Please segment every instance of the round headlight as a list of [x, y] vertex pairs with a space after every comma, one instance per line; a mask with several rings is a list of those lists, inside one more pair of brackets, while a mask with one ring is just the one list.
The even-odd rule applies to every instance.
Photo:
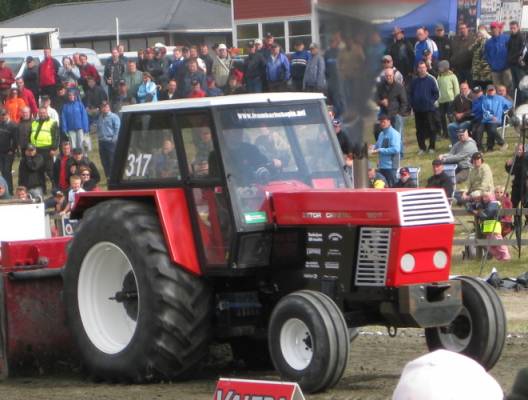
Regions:
[[434, 266], [438, 269], [442, 269], [445, 268], [448, 262], [448, 255], [443, 251], [440, 250], [435, 252], [433, 258], [433, 262]]
[[415, 259], [413, 255], [409, 254], [404, 254], [401, 259], [400, 262], [400, 267], [403, 272], [405, 272], [409, 273], [413, 271], [415, 267]]

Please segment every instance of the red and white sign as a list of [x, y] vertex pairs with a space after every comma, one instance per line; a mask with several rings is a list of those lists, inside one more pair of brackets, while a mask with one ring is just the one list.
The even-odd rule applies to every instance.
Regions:
[[287, 382], [281, 382], [254, 380], [228, 379], [220, 378], [217, 384], [213, 400], [305, 400], [300, 388], [297, 383]]

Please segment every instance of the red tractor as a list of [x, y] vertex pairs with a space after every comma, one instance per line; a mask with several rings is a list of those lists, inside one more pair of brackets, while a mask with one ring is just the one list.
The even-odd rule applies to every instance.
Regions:
[[499, 297], [484, 283], [469, 277], [449, 278], [454, 227], [450, 206], [442, 189], [381, 190], [353, 189], [343, 169], [339, 146], [328, 118], [323, 95], [293, 93], [246, 95], [153, 103], [126, 107], [108, 192], [83, 193], [78, 199], [72, 215], [80, 220], [79, 228], [67, 248], [63, 294], [69, 329], [85, 366], [94, 376], [108, 380], [136, 382], [185, 379], [206, 356], [211, 341], [230, 342], [234, 354], [252, 365], [271, 361], [282, 378], [299, 382], [305, 391], [318, 392], [336, 385], [345, 370], [353, 328], [371, 324], [424, 328], [429, 349], [446, 348], [473, 357], [489, 370], [501, 356], [506, 334], [505, 314]]

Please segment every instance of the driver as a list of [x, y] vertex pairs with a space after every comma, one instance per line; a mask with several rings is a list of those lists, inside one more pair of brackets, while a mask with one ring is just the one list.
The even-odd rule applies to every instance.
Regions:
[[227, 158], [234, 176], [238, 179], [238, 184], [242, 186], [248, 186], [258, 180], [266, 180], [271, 173], [276, 173], [282, 166], [282, 162], [277, 159], [269, 160], [259, 149], [256, 145], [243, 141], [243, 130], [234, 130], [225, 136], [228, 152]]

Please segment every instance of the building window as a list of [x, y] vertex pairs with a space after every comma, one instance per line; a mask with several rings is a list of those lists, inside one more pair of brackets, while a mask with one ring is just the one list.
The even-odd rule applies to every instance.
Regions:
[[312, 40], [311, 31], [311, 21], [307, 20], [302, 20], [298, 21], [288, 21], [289, 35], [289, 47], [290, 51], [294, 51], [294, 44], [297, 42], [303, 42], [307, 49]]
[[93, 49], [98, 53], [106, 53], [110, 52], [110, 42], [107, 40], [95, 40], [93, 43]]
[[245, 49], [247, 45], [250, 40], [254, 40], [259, 38], [258, 24], [245, 24], [241, 25], [237, 25], [237, 35], [238, 47]]
[[128, 39], [129, 43], [129, 51], [136, 51], [141, 49], [145, 49], [147, 47], [146, 43], [146, 39], [143, 37], [139, 37], [141, 38], [130, 38]]
[[285, 46], [286, 42], [285, 37], [285, 29], [284, 22], [275, 22], [271, 23], [262, 23], [262, 31], [264, 38], [269, 32], [273, 35], [275, 42], [279, 43], [283, 49], [287, 50]]
[[154, 47], [156, 43], [160, 43], [164, 44], [165, 42], [165, 38], [162, 36], [150, 36], [152, 37], [147, 37], [147, 41], [148, 47]]

